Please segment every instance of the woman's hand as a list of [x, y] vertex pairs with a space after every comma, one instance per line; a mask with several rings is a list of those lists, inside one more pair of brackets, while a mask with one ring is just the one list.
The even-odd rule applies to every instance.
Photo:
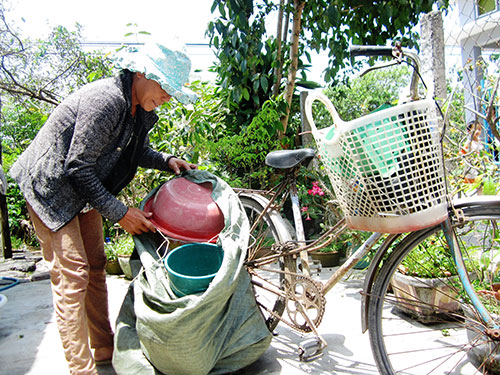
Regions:
[[133, 207], [129, 207], [127, 212], [124, 217], [120, 220], [118, 222], [123, 229], [132, 235], [135, 235], [151, 231], [152, 232], [156, 232], [156, 229], [149, 219], [152, 215], [152, 212], [145, 212], [137, 208]]
[[168, 165], [171, 170], [177, 175], [181, 174], [181, 170], [186, 170], [197, 169], [197, 165], [186, 162], [185, 160], [179, 159], [175, 157], [171, 157], [168, 162]]

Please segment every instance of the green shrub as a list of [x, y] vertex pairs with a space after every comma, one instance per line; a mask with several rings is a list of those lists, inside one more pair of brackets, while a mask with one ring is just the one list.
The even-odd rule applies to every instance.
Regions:
[[244, 187], [261, 188], [269, 185], [273, 172], [271, 168], [265, 166], [265, 158], [269, 152], [281, 148], [278, 135], [282, 127], [280, 119], [286, 107], [285, 102], [280, 99], [266, 101], [260, 110], [248, 126], [239, 134], [229, 134], [208, 145], [212, 161], [220, 174], [233, 187]]
[[125, 236], [120, 236], [106, 242], [105, 243], [105, 251], [108, 258], [115, 256], [122, 255], [131, 255], [134, 249], [134, 242], [132, 236], [128, 235], [123, 235]]

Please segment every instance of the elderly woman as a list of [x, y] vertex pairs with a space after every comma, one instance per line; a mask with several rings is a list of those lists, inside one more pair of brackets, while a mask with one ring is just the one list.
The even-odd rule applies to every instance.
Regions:
[[102, 216], [113, 222], [117, 222], [129, 233], [136, 234], [155, 230], [146, 213], [137, 208], [125, 206], [115, 195], [130, 182], [139, 166], [178, 173], [197, 167], [173, 156], [157, 152], [149, 148], [147, 135], [158, 119], [153, 110], [174, 97], [183, 103], [196, 101], [196, 96], [184, 87], [188, 79], [191, 63], [185, 53], [153, 43], [130, 50], [122, 50], [116, 65], [122, 69], [117, 77], [104, 79], [88, 84], [72, 94], [55, 109], [32, 143], [11, 168], [10, 173], [19, 185], [26, 199], [29, 213], [42, 248], [45, 260], [49, 263], [54, 304], [59, 331], [71, 375], [97, 375], [96, 364], [110, 361], [113, 351], [113, 333], [109, 321], [107, 291], [104, 267], [106, 262], [103, 239]]

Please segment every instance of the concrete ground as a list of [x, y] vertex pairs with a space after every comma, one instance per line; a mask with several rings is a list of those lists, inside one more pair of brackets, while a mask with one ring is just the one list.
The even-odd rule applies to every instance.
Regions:
[[[265, 354], [252, 365], [237, 373], [241, 375], [266, 374], [274, 375], [281, 374], [291, 375], [310, 374], [352, 374], [363, 375], [378, 374], [370, 349], [368, 334], [361, 334], [360, 307], [360, 293], [363, 281], [363, 271], [354, 271], [350, 278], [341, 282], [331, 290], [327, 297], [327, 304], [325, 316], [319, 330], [328, 344], [322, 357], [310, 363], [300, 362], [297, 353], [298, 346], [306, 337], [298, 334], [284, 325], [280, 325], [277, 330], [278, 334]], [[7, 297], [7, 303], [0, 307], [0, 375], [68, 375], [68, 369], [63, 353], [55, 321], [49, 280], [41, 280], [19, 284], [0, 293]], [[115, 320], [130, 281], [118, 276], [108, 276], [111, 319]], [[100, 366], [99, 371], [100, 375], [115, 375], [112, 366]], [[320, 278], [326, 280], [331, 274], [333, 269], [323, 269]]]

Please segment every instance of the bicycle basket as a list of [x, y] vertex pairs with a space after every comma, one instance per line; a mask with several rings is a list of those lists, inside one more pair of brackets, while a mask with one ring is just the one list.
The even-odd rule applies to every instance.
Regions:
[[[331, 181], [336, 196], [350, 228], [374, 232], [395, 233], [413, 231], [437, 224], [445, 220], [447, 216], [446, 190], [442, 154], [437, 121], [432, 100], [421, 100], [381, 110], [346, 123], [340, 119], [333, 105], [326, 96], [318, 92], [312, 92], [307, 97], [305, 106], [306, 116], [311, 126], [314, 138], [318, 146], [319, 156]], [[335, 124], [325, 129], [317, 130], [312, 115], [312, 106], [315, 99], [324, 103]]]

